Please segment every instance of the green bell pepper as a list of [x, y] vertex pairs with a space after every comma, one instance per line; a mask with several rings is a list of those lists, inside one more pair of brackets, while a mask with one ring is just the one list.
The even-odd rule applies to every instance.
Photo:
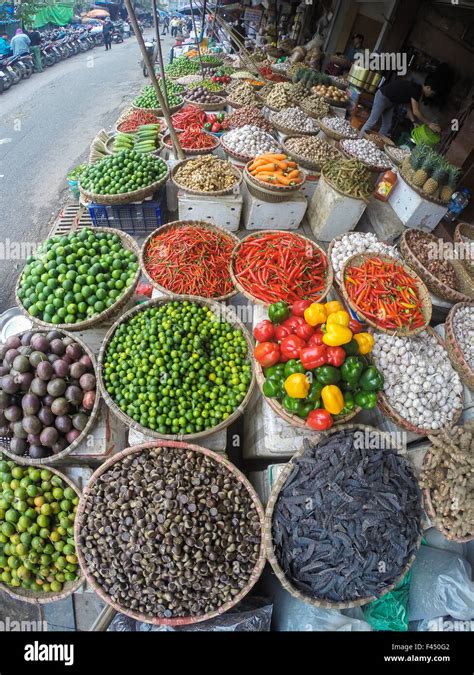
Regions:
[[279, 379], [284, 377], [285, 364], [280, 363], [265, 369], [264, 372], [266, 378], [279, 378]]
[[264, 383], [262, 389], [263, 393], [266, 397], [273, 398], [278, 398], [281, 394], [282, 389], [281, 388], [281, 380], [276, 378], [267, 378]]
[[365, 369], [361, 376], [359, 380], [359, 387], [365, 392], [374, 392], [378, 391], [382, 389], [384, 384], [384, 378], [382, 374], [378, 370], [375, 366], [370, 366]]
[[304, 374], [306, 371], [300, 360], [295, 359], [291, 359], [287, 361], [284, 367], [284, 377], [286, 378], [295, 373], [300, 373]]
[[364, 370], [364, 366], [356, 356], [348, 356], [340, 368], [341, 375], [343, 380], [347, 382], [353, 386], [358, 382]]
[[315, 405], [313, 402], [306, 402], [306, 399], [302, 404], [301, 409], [298, 415], [304, 419], [306, 419], [310, 412], [314, 409]]
[[341, 374], [339, 369], [329, 365], [325, 365], [320, 367], [315, 370], [316, 377], [319, 382], [324, 385], [336, 384], [341, 378]]
[[307, 396], [305, 400], [314, 403], [313, 407], [319, 407], [314, 405], [320, 401], [321, 393], [323, 386], [317, 379], [313, 379]]
[[347, 356], [355, 356], [359, 354], [359, 347], [357, 342], [354, 338], [348, 343], [343, 345], [343, 348], [346, 353]]
[[208, 122], [209, 123], [205, 123], [203, 128], [204, 128], [205, 131], [210, 131], [212, 127], [212, 124]]
[[377, 401], [377, 392], [358, 391], [355, 396], [355, 403], [359, 406], [365, 410], [370, 410], [376, 407]]
[[344, 407], [340, 414], [342, 417], [342, 415], [346, 415], [353, 411], [355, 407], [355, 403], [354, 396], [351, 391], [347, 391], [343, 393], [344, 401]]
[[280, 324], [287, 319], [290, 315], [290, 309], [288, 305], [283, 301], [279, 301], [269, 306], [268, 313], [270, 321], [275, 324]]
[[290, 413], [300, 415], [303, 409], [303, 403], [301, 399], [296, 399], [287, 395], [283, 397], [282, 404], [285, 410]]

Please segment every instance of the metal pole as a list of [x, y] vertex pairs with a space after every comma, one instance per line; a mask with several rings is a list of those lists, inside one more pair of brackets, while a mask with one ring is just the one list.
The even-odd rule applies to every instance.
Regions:
[[173, 126], [171, 116], [160, 88], [153, 66], [150, 61], [145, 45], [143, 37], [139, 28], [134, 9], [131, 0], [125, 0], [125, 5], [137, 39], [142, 55], [144, 61], [149, 73], [159, 104], [163, 111], [163, 115], [167, 123], [170, 137], [174, 147], [175, 156], [179, 159], [185, 159], [185, 154], [180, 144]]
[[161, 42], [159, 28], [159, 24], [157, 6], [156, 0], [152, 0], [152, 8], [154, 19], [154, 25], [156, 37], [159, 60], [160, 70], [161, 76], [163, 83], [163, 92], [167, 107], [169, 108], [168, 96], [167, 91], [165, 75]]
[[109, 626], [113, 620], [117, 612], [114, 608], [107, 604], [98, 616], [93, 624], [89, 630], [89, 632], [106, 632]]

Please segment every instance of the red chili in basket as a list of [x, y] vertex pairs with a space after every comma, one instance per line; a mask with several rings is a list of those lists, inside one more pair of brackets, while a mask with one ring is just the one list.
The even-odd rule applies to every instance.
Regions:
[[193, 295], [208, 298], [216, 298], [229, 294], [234, 288], [229, 271], [230, 256], [235, 244], [233, 239], [224, 232], [215, 231], [205, 226], [181, 224], [171, 228], [153, 238], [148, 244], [144, 258], [145, 268], [152, 279], [168, 290], [178, 294]]
[[206, 121], [206, 113], [195, 106], [188, 106], [183, 109], [172, 116], [173, 128], [180, 130], [185, 130], [192, 125], [198, 125], [200, 129]]
[[283, 76], [276, 74], [272, 71], [270, 67], [266, 66], [262, 66], [259, 70], [260, 73], [265, 79], [270, 80], [274, 82], [281, 82], [288, 81], [286, 80], [288, 79]]
[[[183, 149], [195, 150], [200, 149], [213, 149], [216, 145], [216, 140], [209, 134], [201, 130], [198, 125], [192, 125], [183, 132], [176, 135]], [[171, 147], [172, 143], [170, 138], [167, 137], [166, 144]]]
[[371, 319], [382, 328], [389, 329], [396, 329], [404, 327], [411, 329], [423, 326], [425, 322], [422, 309], [423, 304], [418, 292], [416, 279], [406, 272], [403, 266], [396, 262], [390, 262], [384, 261], [377, 257], [367, 258], [359, 267], [354, 265], [348, 268], [345, 273], [344, 283], [350, 299], [361, 314]]
[[328, 263], [326, 256], [309, 242], [298, 235], [286, 232], [249, 236], [239, 247], [234, 263], [234, 275], [245, 291], [266, 303], [272, 303], [282, 300], [290, 303], [300, 300], [316, 301], [321, 298], [322, 292], [325, 287]]
[[139, 126], [147, 124], [154, 124], [158, 123], [162, 124], [155, 114], [147, 111], [135, 110], [127, 116], [125, 120], [121, 123], [117, 127], [120, 132], [132, 132], [137, 130]]

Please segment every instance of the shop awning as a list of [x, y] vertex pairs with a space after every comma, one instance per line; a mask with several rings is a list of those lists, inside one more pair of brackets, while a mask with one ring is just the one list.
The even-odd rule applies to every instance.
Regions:
[[74, 15], [74, 2], [59, 2], [52, 5], [46, 5], [37, 13], [32, 21], [33, 27], [40, 28], [50, 23], [60, 26], [64, 26], [71, 21]]

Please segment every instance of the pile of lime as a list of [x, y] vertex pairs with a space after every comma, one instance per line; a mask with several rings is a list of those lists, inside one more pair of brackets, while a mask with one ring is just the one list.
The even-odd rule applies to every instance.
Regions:
[[0, 581], [10, 587], [38, 592], [59, 593], [65, 583], [74, 581], [80, 576], [73, 535], [75, 514], [79, 498], [75, 490], [66, 483], [61, 477], [47, 469], [19, 466], [13, 461], [5, 461], [0, 459]]
[[103, 376], [106, 389], [122, 411], [143, 426], [163, 434], [190, 434], [211, 428], [227, 419], [244, 400], [253, 375], [246, 340], [242, 331], [214, 314], [210, 308], [188, 301], [170, 301], [157, 306], [145, 307], [117, 327], [109, 343], [103, 361]]
[[18, 295], [24, 307], [30, 315], [50, 324], [74, 324], [94, 317], [113, 305], [133, 282], [138, 269], [137, 256], [130, 250], [125, 248], [119, 236], [111, 232], [97, 232], [89, 227], [68, 235], [52, 237], [41, 246], [36, 255], [28, 260], [20, 281]]
[[[151, 108], [156, 109], [161, 107], [156, 95], [156, 93], [153, 85], [147, 85], [142, 91], [138, 97], [134, 101], [134, 105], [140, 108]], [[182, 95], [186, 89], [183, 86], [166, 79], [166, 87], [168, 102], [169, 106], [179, 106], [183, 101]], [[161, 90], [163, 93], [163, 80], [160, 78], [159, 85]]]
[[128, 193], [148, 186], [164, 178], [167, 172], [167, 165], [162, 159], [132, 150], [125, 149], [92, 164], [80, 175], [80, 187], [89, 193], [105, 195], [114, 195]]
[[173, 60], [173, 62], [165, 66], [165, 73], [171, 77], [182, 77], [188, 75], [197, 73], [200, 71], [200, 67], [199, 63], [194, 63], [189, 60], [186, 56], [183, 56]]

